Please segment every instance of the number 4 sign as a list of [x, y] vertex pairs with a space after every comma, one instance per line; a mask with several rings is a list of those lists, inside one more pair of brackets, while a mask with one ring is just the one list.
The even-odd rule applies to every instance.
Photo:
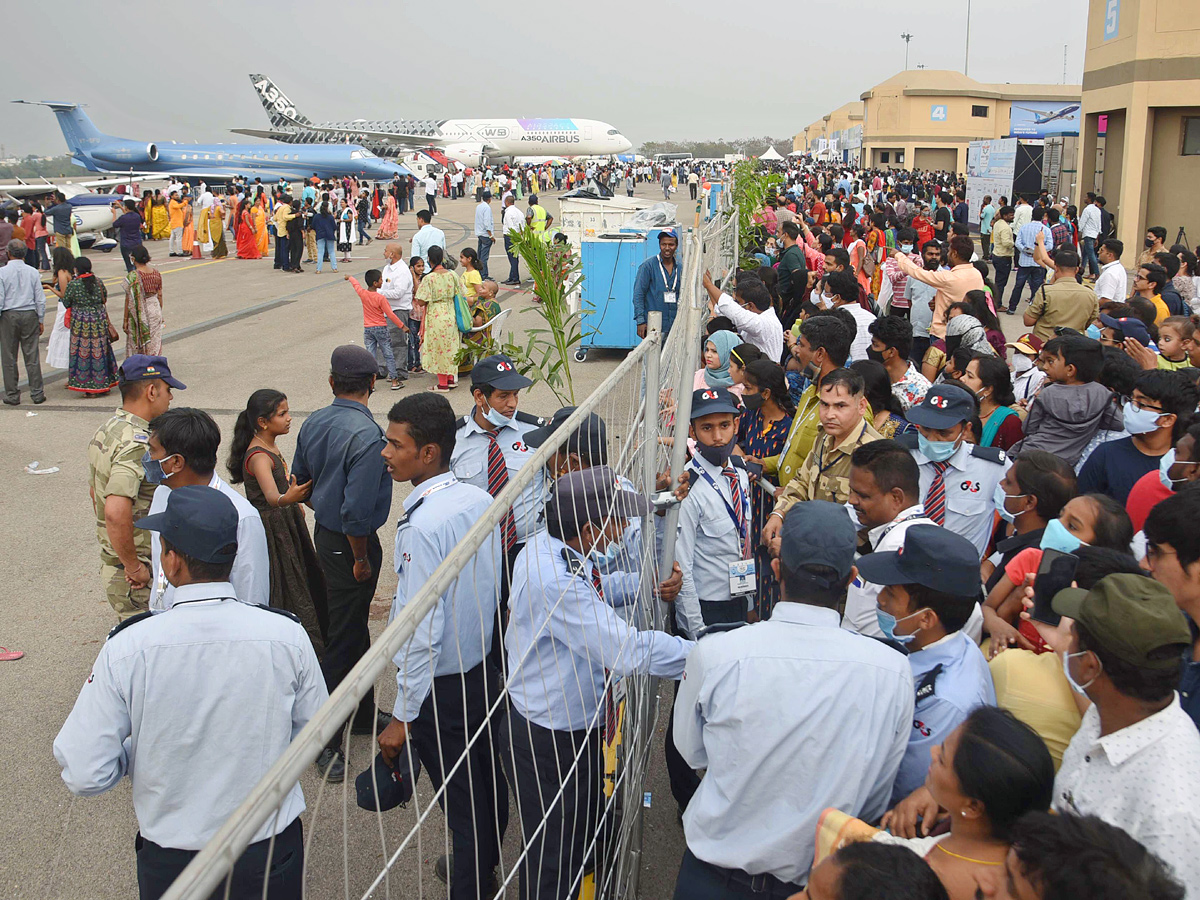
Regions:
[[943, 104], [936, 104], [931, 106], [931, 121], [939, 121], [943, 122], [947, 120], [947, 105]]

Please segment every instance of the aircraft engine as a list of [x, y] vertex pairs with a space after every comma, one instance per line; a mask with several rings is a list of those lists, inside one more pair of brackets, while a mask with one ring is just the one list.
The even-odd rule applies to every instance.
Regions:
[[459, 143], [446, 146], [443, 151], [445, 155], [465, 165], [474, 167], [485, 164], [487, 159], [485, 153], [487, 146], [482, 143]]

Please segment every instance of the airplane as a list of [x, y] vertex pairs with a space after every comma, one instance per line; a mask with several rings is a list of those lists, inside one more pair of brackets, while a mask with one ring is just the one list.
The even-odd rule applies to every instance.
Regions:
[[1040, 125], [1049, 123], [1059, 119], [1072, 118], [1077, 111], [1081, 108], [1081, 104], [1071, 104], [1058, 109], [1046, 110], [1042, 110], [1021, 106], [1015, 108], [1034, 113], [1034, 124]]
[[88, 247], [101, 240], [100, 235], [112, 227], [113, 219], [111, 203], [131, 195], [122, 195], [115, 193], [94, 193], [91, 189], [98, 188], [114, 189], [119, 185], [131, 186], [129, 177], [74, 182], [66, 181], [57, 183], [44, 178], [39, 181], [18, 181], [14, 184], [0, 182], [0, 195], [12, 202], [0, 200], [0, 208], [8, 206], [19, 206], [21, 201], [27, 198], [44, 198], [59, 190], [73, 208], [72, 218], [75, 229], [82, 247]]
[[246, 144], [147, 143], [107, 135], [99, 131], [77, 103], [17, 100], [13, 102], [47, 106], [55, 113], [72, 157], [73, 163], [91, 171], [141, 175], [163, 174], [220, 181], [236, 176], [260, 177], [264, 180], [304, 180], [315, 173], [324, 178], [351, 176], [372, 181], [389, 181], [397, 174], [410, 174], [407, 168], [394, 162], [382, 160], [366, 148], [351, 144], [298, 144], [289, 152], [277, 153], [272, 145]]
[[414, 150], [434, 147], [464, 165], [483, 165], [490, 159], [529, 156], [575, 157], [624, 153], [632, 148], [631, 142], [608, 123], [587, 119], [558, 118], [411, 120], [356, 120], [315, 123], [299, 113], [290, 99], [265, 75], [251, 73], [250, 78], [272, 125], [271, 130], [233, 129], [235, 133], [288, 143], [353, 141], [371, 149], [380, 156], [401, 156]]

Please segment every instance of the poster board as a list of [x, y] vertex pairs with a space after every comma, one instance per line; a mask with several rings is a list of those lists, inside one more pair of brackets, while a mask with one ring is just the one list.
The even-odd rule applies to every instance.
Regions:
[[973, 141], [969, 143], [967, 158], [967, 201], [969, 209], [968, 221], [972, 225], [978, 227], [984, 196], [991, 195], [998, 210], [999, 196], [1007, 196], [1011, 202], [1013, 182], [1015, 172], [1018, 140], [1014, 138]]

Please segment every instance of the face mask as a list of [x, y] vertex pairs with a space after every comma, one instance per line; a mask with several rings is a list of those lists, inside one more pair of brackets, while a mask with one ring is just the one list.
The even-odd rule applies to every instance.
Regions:
[[747, 394], [743, 395], [742, 400], [746, 409], [753, 411], [761, 408], [763, 403], [763, 397], [761, 393], [755, 394]]
[[997, 484], [994, 493], [994, 503], [997, 511], [1006, 522], [1014, 523], [1016, 518], [1030, 510], [1025, 510], [1020, 513], [1012, 513], [1007, 510], [1005, 506], [1007, 499], [1013, 499], [1026, 496], [1028, 494], [1023, 494], [1009, 495], [1005, 493], [1001, 485]]
[[515, 417], [505, 417], [495, 409], [490, 407], [483, 416], [492, 424], [498, 427], [498, 428], [513, 425], [515, 421]]
[[1154, 431], [1158, 428], [1157, 421], [1163, 414], [1159, 411], [1139, 408], [1135, 407], [1132, 401], [1126, 401], [1123, 410], [1125, 430], [1132, 435], [1146, 434]]
[[598, 567], [609, 567], [616, 564], [621, 552], [621, 548], [619, 542], [615, 541], [609, 541], [604, 551], [600, 553], [594, 546], [589, 553], [590, 558]]
[[956, 451], [958, 447], [958, 441], [930, 441], [922, 434], [918, 434], [918, 450], [933, 462], [940, 462], [949, 459]]
[[1098, 341], [1102, 339], [1102, 330], [1094, 323], [1087, 327], [1085, 332], [1086, 336]]
[[1077, 653], [1063, 653], [1062, 656], [1063, 671], [1072, 689], [1081, 695], [1085, 694], [1086, 689], [1094, 683], [1098, 675], [1094, 677], [1085, 684], [1081, 685], [1077, 683], [1070, 672], [1069, 663], [1070, 659], [1084, 655], [1091, 651], [1082, 651]]
[[1072, 533], [1062, 524], [1060, 519], [1053, 519], [1047, 524], [1039, 545], [1042, 550], [1053, 549], [1065, 553], [1074, 553], [1081, 546], [1086, 546], [1084, 542]]
[[897, 634], [894, 629], [898, 623], [921, 613], [924, 609], [899, 619], [882, 609], [877, 607], [877, 620], [880, 628], [886, 638], [904, 645], [911, 643], [916, 637], [916, 632], [909, 634]]
[[707, 445], [697, 442], [696, 447], [697, 451], [706, 461], [715, 466], [724, 467], [732, 454], [733, 449], [736, 443], [736, 437], [724, 445], [712, 446]]
[[883, 351], [878, 351], [870, 347], [867, 347], [866, 351], [868, 359], [882, 363], [884, 364]]
[[914, 244], [901, 244], [899, 248], [901, 252], [907, 254], [912, 252], [914, 248]]
[[1014, 354], [1013, 361], [1013, 369], [1018, 374], [1022, 374], [1033, 369], [1033, 361], [1028, 357], [1022, 354]]
[[168, 476], [164, 472], [162, 463], [171, 456], [165, 457], [161, 460], [152, 459], [149, 451], [146, 451], [141, 459], [145, 479], [148, 483], [155, 484], [162, 484]]
[[828, 309], [833, 306], [832, 297], [821, 294], [818, 299], [818, 306], [823, 309]]
[[1189, 461], [1177, 461], [1176, 456], [1175, 449], [1172, 448], [1160, 458], [1159, 471], [1159, 477], [1160, 481], [1165, 488], [1172, 491], [1176, 490], [1176, 485], [1184, 483], [1188, 480], [1184, 478], [1178, 479], [1172, 479], [1169, 474], [1170, 470], [1175, 464], [1186, 465], [1196, 465], [1200, 463]]
[[1154, 239], [1150, 238], [1146, 238], [1144, 241], [1145, 248], [1150, 248], [1154, 246]]

